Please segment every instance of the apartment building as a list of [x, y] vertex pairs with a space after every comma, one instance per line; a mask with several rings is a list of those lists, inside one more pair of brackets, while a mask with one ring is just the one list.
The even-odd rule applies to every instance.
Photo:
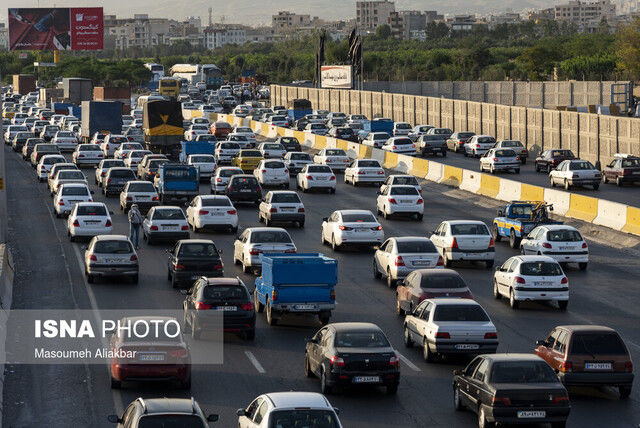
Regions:
[[567, 22], [576, 25], [580, 30], [585, 31], [596, 28], [603, 19], [609, 22], [616, 21], [616, 5], [608, 0], [600, 0], [593, 2], [583, 2], [579, 0], [574, 0], [567, 3], [554, 6], [554, 19], [559, 22]]
[[311, 16], [307, 14], [297, 14], [287, 11], [279, 11], [276, 15], [272, 15], [272, 27], [276, 32], [281, 33], [288, 32], [300, 27], [309, 27], [312, 21]]
[[388, 19], [388, 24], [390, 27], [392, 35], [397, 38], [406, 39], [410, 38], [413, 31], [425, 30], [427, 22], [427, 15], [420, 11], [399, 11], [397, 12], [391, 12]]
[[389, 23], [389, 18], [392, 12], [395, 12], [395, 4], [396, 3], [384, 0], [382, 1], [356, 1], [356, 22], [360, 31], [365, 33], [370, 32], [375, 32], [376, 28]]
[[245, 27], [237, 25], [217, 25], [219, 26], [209, 27], [204, 29], [204, 46], [208, 49], [213, 49], [221, 47], [228, 44], [235, 44], [242, 45], [247, 42], [247, 30]]
[[148, 14], [136, 14], [133, 18], [119, 19], [114, 15], [104, 15], [104, 25], [106, 38], [112, 40], [115, 49], [124, 49], [132, 47], [145, 48], [166, 44], [168, 43], [172, 25], [170, 20], [162, 18], [149, 18]]
[[7, 50], [9, 45], [8, 40], [8, 28], [4, 23], [0, 23], [0, 50]]

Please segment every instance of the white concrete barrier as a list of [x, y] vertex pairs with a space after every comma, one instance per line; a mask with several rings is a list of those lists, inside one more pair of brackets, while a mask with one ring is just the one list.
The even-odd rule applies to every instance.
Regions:
[[285, 136], [290, 137], [294, 137], [294, 131], [291, 129], [286, 129], [285, 132]]
[[445, 165], [431, 161], [429, 163], [429, 169], [425, 179], [435, 182], [440, 182], [444, 175], [444, 166]]
[[326, 147], [329, 148], [337, 148], [338, 142], [339, 141], [335, 138], [331, 137], [326, 137]]
[[463, 170], [462, 175], [462, 181], [460, 184], [459, 188], [473, 193], [477, 193], [481, 186], [481, 174], [482, 173], [468, 170]]
[[500, 200], [505, 201], [519, 200], [521, 193], [521, 183], [516, 181], [500, 178], [500, 189], [496, 198]]
[[401, 172], [406, 174], [410, 173], [413, 167], [413, 157], [405, 155], [399, 155], [398, 158], [398, 164], [395, 169]]
[[627, 205], [622, 204], [605, 200], [598, 200], [598, 213], [596, 217], [593, 221], [593, 223], [611, 228], [616, 230], [620, 230], [627, 224]]
[[544, 189], [544, 200], [548, 203], [553, 204], [553, 213], [557, 215], [565, 215], [569, 209], [570, 203], [570, 193], [564, 192], [559, 190], [551, 189]]
[[378, 160], [381, 163], [379, 164], [383, 164], [384, 163], [385, 155], [385, 151], [381, 150], [382, 149], [373, 148], [372, 151], [372, 159]]

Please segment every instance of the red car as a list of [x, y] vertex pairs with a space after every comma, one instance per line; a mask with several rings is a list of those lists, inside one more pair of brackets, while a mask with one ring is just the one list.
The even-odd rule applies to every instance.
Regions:
[[403, 315], [410, 312], [418, 306], [420, 302], [426, 299], [439, 298], [464, 298], [473, 299], [472, 293], [462, 278], [455, 270], [449, 269], [419, 269], [412, 272], [403, 280], [399, 280], [396, 291], [397, 303], [397, 311], [398, 315]]
[[232, 127], [228, 122], [218, 121], [210, 126], [210, 131], [216, 138], [221, 139], [226, 139], [228, 134], [232, 133]]
[[[124, 381], [176, 381], [181, 389], [191, 389], [191, 359], [188, 346], [184, 340], [181, 332], [174, 338], [167, 337], [140, 338], [133, 335], [129, 337], [122, 328], [110, 338], [110, 350], [113, 355], [110, 364], [111, 388], [119, 389]], [[178, 321], [170, 317], [129, 317], [120, 320], [120, 324], [150, 321]], [[151, 334], [155, 334], [154, 324], [150, 323]], [[161, 326], [160, 332], [164, 331]]]

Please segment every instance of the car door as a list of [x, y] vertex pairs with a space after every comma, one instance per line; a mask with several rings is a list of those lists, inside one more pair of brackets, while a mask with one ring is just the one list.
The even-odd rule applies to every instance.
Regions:
[[307, 355], [308, 360], [310, 368], [312, 372], [317, 372], [317, 368], [319, 363], [319, 355], [321, 347], [321, 343], [324, 335], [329, 329], [325, 327], [320, 330], [313, 336], [312, 341], [308, 342]]
[[522, 240], [521, 245], [523, 253], [524, 254], [531, 254], [532, 251], [535, 246], [535, 237], [538, 233], [540, 231], [540, 227], [536, 227]]
[[412, 313], [407, 314], [406, 319], [406, 327], [410, 338], [413, 343], [420, 343], [419, 340], [421, 340], [420, 331], [420, 325], [421, 323], [420, 316], [426, 307], [428, 303], [427, 301], [423, 301]]
[[558, 335], [560, 334], [560, 330], [556, 328], [553, 330], [545, 340], [545, 345], [537, 347], [535, 353], [549, 364], [553, 369], [557, 368], [553, 366], [552, 350], [555, 345]]
[[569, 340], [569, 333], [564, 330], [559, 330], [559, 332], [553, 347], [549, 348], [547, 361], [553, 369], [558, 370], [561, 365], [564, 361], [564, 357], [566, 350], [566, 346]]
[[[435, 307], [433, 303], [424, 301], [426, 304], [423, 309], [419, 314], [417, 318], [416, 327], [417, 335], [415, 343], [422, 345], [423, 341], [427, 339], [432, 327], [430, 324], [430, 320], [431, 314]], [[421, 302], [418, 307], [422, 306]]]
[[441, 242], [440, 233], [443, 228], [445, 223], [441, 223], [434, 231], [434, 232], [431, 236], [431, 240], [441, 254], [442, 254], [441, 247], [442, 246]]
[[389, 239], [382, 244], [376, 252], [374, 256], [374, 260], [376, 264], [376, 269], [380, 272], [386, 272], [388, 265], [391, 252], [393, 248], [393, 242]]
[[177, 259], [177, 255], [179, 251], [180, 243], [178, 243], [180, 242], [176, 243], [172, 249], [168, 251], [168, 259], [167, 257], [168, 270], [173, 273], [176, 260]]
[[485, 359], [478, 365], [469, 382], [468, 396], [472, 404], [472, 405], [480, 407], [478, 406], [482, 403], [482, 398], [485, 388], [486, 377], [488, 372], [489, 364], [489, 360]]
[[249, 233], [249, 231], [245, 231], [235, 240], [234, 245], [234, 259], [241, 261], [243, 256], [242, 249], [243, 251], [244, 242], [246, 242], [246, 238]]
[[496, 270], [495, 276], [495, 280], [497, 283], [500, 294], [505, 294], [505, 287], [507, 286], [505, 277], [510, 267], [513, 263], [513, 260], [508, 260]]
[[239, 428], [249, 428], [253, 427], [253, 420], [256, 414], [258, 409], [264, 400], [263, 398], [259, 397], [253, 401], [245, 410], [244, 415], [240, 416], [238, 420], [238, 424]]
[[472, 360], [462, 372], [462, 373], [458, 378], [458, 387], [460, 394], [461, 401], [469, 408], [474, 408], [476, 399], [470, 395], [470, 386], [472, 379], [473, 374], [479, 365], [484, 361], [483, 357], [479, 356]]

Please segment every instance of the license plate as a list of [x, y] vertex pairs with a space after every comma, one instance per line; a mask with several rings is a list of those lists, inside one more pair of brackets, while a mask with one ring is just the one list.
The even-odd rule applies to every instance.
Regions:
[[164, 354], [140, 354], [139, 356], [139, 360], [142, 361], [163, 361], [166, 359], [165, 358]]
[[460, 350], [472, 350], [479, 349], [479, 345], [477, 344], [456, 344], [455, 347], [455, 349]]
[[560, 250], [570, 250], [573, 248], [571, 247], [559, 247]]
[[85, 223], [89, 225], [99, 224], [101, 222], [99, 221], [86, 221]]
[[138, 201], [146, 201], [150, 199], [150, 197], [148, 196], [137, 196], [136, 199]]
[[586, 363], [585, 365], [585, 369], [592, 370], [611, 370], [612, 368], [612, 364], [610, 363]]
[[428, 261], [413, 261], [412, 264], [414, 266], [430, 266], [431, 263]]
[[517, 417], [520, 418], [545, 418], [546, 416], [546, 411], [531, 411], [527, 410], [529, 411], [518, 411], [517, 413]]
[[117, 259], [105, 259], [105, 262], [110, 264], [114, 264], [119, 262], [119, 260]]
[[353, 378], [353, 382], [356, 383], [375, 383], [380, 382], [380, 377], [378, 376], [358, 376]]
[[311, 304], [302, 304], [298, 305], [295, 305], [294, 308], [298, 310], [312, 310], [316, 308], [316, 306]]
[[251, 191], [251, 189], [240, 189], [240, 192], [245, 192], [247, 193]]
[[285, 207], [280, 209], [284, 212], [293, 212], [294, 210], [293, 208]]
[[316, 179], [318, 180], [325, 181], [329, 178], [325, 177], [317, 177]]
[[224, 212], [218, 211], [215, 211], [211, 212], [211, 215], [216, 216], [223, 216], [224, 214]]
[[220, 306], [215, 308], [217, 309], [215, 310], [222, 311], [237, 311], [238, 308], [235, 306]]
[[534, 282], [534, 285], [539, 286], [547, 286], [551, 285], [551, 282]]
[[178, 226], [174, 226], [173, 225], [169, 226], [163, 226], [163, 229], [166, 230], [177, 230], [178, 228]]

